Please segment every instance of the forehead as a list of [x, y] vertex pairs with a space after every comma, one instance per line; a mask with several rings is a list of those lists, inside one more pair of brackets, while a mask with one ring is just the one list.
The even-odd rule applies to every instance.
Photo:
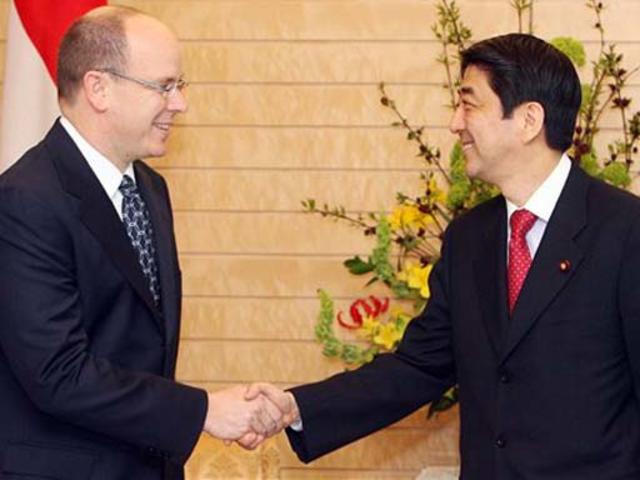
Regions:
[[473, 65], [469, 65], [464, 71], [459, 89], [460, 95], [467, 95], [480, 96], [489, 92], [493, 93], [490, 84], [490, 76], [485, 70]]
[[179, 43], [174, 34], [162, 23], [150, 17], [141, 15], [128, 18], [125, 24], [129, 57], [129, 71], [159, 75], [175, 76], [180, 74], [181, 61]]
[[470, 64], [466, 69], [463, 75], [459, 89], [458, 89], [460, 97], [463, 101], [468, 101], [473, 102], [478, 105], [482, 105], [489, 108], [502, 111], [502, 104], [500, 98], [492, 88], [490, 84], [490, 75], [486, 70]]

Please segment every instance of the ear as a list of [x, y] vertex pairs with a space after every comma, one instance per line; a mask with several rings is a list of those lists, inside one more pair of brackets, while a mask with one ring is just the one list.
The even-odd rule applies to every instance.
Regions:
[[530, 143], [541, 135], [544, 136], [544, 124], [545, 114], [544, 109], [540, 103], [536, 102], [527, 102], [517, 107], [521, 109], [520, 116], [521, 116], [522, 138], [523, 143]]
[[105, 112], [109, 107], [110, 80], [105, 72], [91, 71], [87, 71], [83, 77], [82, 82], [82, 91], [87, 101], [92, 108], [98, 112]]

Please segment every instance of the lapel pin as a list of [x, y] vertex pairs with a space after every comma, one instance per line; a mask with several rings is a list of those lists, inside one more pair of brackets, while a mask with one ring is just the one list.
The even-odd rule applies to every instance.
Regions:
[[562, 260], [561, 262], [560, 260], [559, 267], [560, 271], [564, 273], [568, 272], [570, 270], [571, 264], [569, 260]]

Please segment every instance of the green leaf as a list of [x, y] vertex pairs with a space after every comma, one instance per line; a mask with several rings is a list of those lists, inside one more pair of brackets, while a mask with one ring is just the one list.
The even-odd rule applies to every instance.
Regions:
[[351, 274], [358, 275], [362, 275], [370, 272], [374, 270], [375, 266], [371, 262], [362, 260], [359, 256], [356, 256], [351, 258], [344, 261], [343, 264], [349, 271]]
[[593, 151], [582, 156], [580, 162], [581, 166], [585, 172], [592, 176], [596, 176], [600, 173], [600, 168], [597, 159], [597, 157]]
[[602, 179], [611, 184], [616, 186], [625, 188], [631, 183], [631, 179], [628, 171], [625, 164], [621, 162], [612, 162], [603, 169], [600, 175]]
[[331, 358], [333, 357], [337, 357], [340, 353], [340, 347], [338, 343], [334, 342], [328, 342], [324, 344], [323, 352], [322, 353], [326, 356]]
[[583, 44], [579, 41], [571, 37], [556, 37], [549, 42], [568, 57], [577, 67], [583, 67], [586, 62], [586, 56]]
[[591, 85], [587, 84], [582, 84], [581, 89], [582, 97], [581, 106], [580, 108], [582, 112], [586, 112], [592, 100], [593, 92]]
[[362, 355], [362, 363], [367, 363], [371, 362], [379, 351], [377, 347], [374, 346], [364, 351]]
[[437, 400], [431, 403], [427, 414], [427, 418], [432, 418], [434, 414], [450, 409], [453, 406], [458, 402], [458, 387], [456, 386], [450, 389], [446, 392]]
[[392, 284], [395, 279], [394, 269], [389, 260], [391, 252], [391, 229], [387, 216], [380, 214], [378, 224], [376, 230], [376, 236], [377, 242], [371, 256], [370, 261], [374, 266], [375, 273], [381, 280], [388, 284]]
[[375, 283], [379, 280], [378, 277], [375, 276], [369, 280], [365, 285], [365, 287], [367, 287]]
[[450, 153], [449, 161], [450, 165], [450, 178], [451, 180], [446, 200], [446, 207], [451, 211], [462, 211], [468, 209], [493, 197], [499, 193], [496, 188], [486, 183], [476, 180], [471, 180], [466, 173], [466, 161], [464, 157], [460, 142], [456, 142]]
[[451, 185], [447, 194], [447, 207], [452, 210], [463, 208], [466, 200], [469, 196], [470, 192], [471, 182], [469, 181], [465, 182], [461, 181], [457, 181]]
[[410, 288], [405, 282], [397, 282], [392, 285], [392, 290], [395, 296], [401, 299], [409, 299], [413, 297], [416, 291]]
[[345, 344], [343, 347], [341, 357], [348, 365], [350, 365], [362, 363], [362, 349], [359, 347], [354, 345]]

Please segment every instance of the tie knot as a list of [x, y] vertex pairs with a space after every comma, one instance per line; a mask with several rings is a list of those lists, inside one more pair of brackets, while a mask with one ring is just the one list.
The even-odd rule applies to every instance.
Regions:
[[133, 194], [137, 191], [137, 187], [130, 176], [124, 175], [122, 179], [121, 183], [118, 187], [123, 196], [127, 197]]
[[512, 235], [524, 236], [531, 229], [537, 218], [533, 213], [525, 209], [519, 209], [512, 213], [510, 220], [510, 224], [512, 232]]

